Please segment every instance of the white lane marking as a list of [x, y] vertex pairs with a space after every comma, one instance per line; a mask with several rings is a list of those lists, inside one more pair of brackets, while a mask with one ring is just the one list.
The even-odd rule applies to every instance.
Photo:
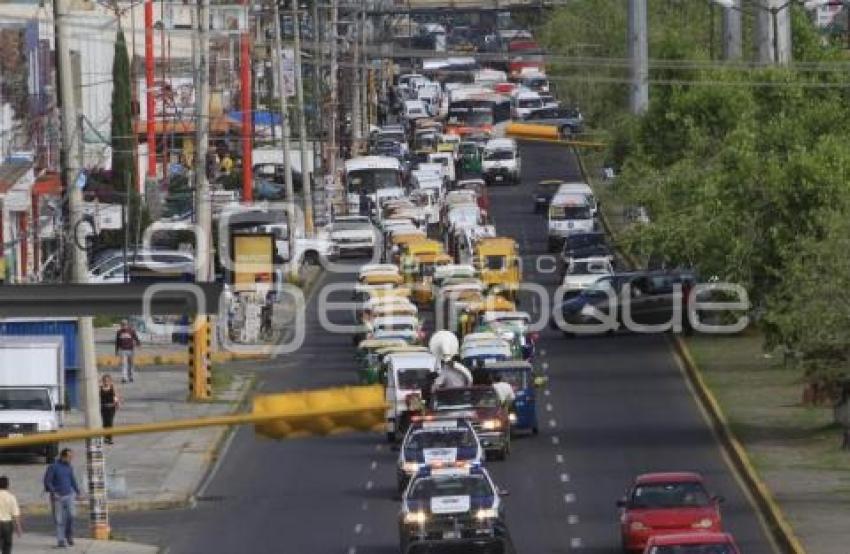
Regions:
[[552, 444], [555, 446], [559, 445], [560, 439], [559, 441], [559, 437], [555, 436], [552, 436], [551, 439]]
[[369, 480], [366, 484], [366, 490], [370, 490], [372, 489], [374, 485], [373, 481]]
[[548, 423], [549, 425], [549, 427], [554, 428], [557, 426], [557, 423], [555, 419], [550, 419]]
[[551, 412], [553, 409], [553, 407], [551, 403], [547, 403], [545, 407], [545, 408], [547, 412]]
[[363, 530], [363, 524], [359, 523], [357, 523], [354, 528], [354, 533], [360, 535]]
[[361, 510], [364, 511], [368, 511], [369, 506], [368, 503], [369, 502], [364, 501], [361, 505]]
[[549, 363], [547, 362], [543, 362], [542, 361], [541, 366], [544, 370], [548, 370], [549, 368]]
[[564, 456], [561, 454], [556, 454], [555, 459], [556, 463], [559, 464], [563, 464], [564, 462]]
[[381, 452], [383, 449], [383, 445], [381, 444], [377, 444], [375, 449], [377, 453], [378, 452]]
[[356, 554], [357, 552], [357, 551], [356, 547], [352, 547], [354, 546], [348, 548], [347, 554]]
[[546, 396], [550, 396], [551, 395], [551, 391], [549, 389], [545, 389], [544, 391], [544, 395]]
[[575, 525], [579, 523], [579, 519], [578, 515], [572, 515], [572, 514], [568, 516], [568, 524], [571, 525]]
[[378, 466], [378, 462], [376, 461], [372, 461], [370, 466], [372, 471], [374, 471], [376, 470]]
[[540, 351], [540, 355], [543, 356], [545, 356], [547, 353], [546, 349], [541, 349]]
[[568, 473], [562, 473], [560, 476], [560, 480], [562, 483], [566, 483], [570, 481], [570, 477]]
[[573, 493], [566, 493], [564, 496], [564, 500], [566, 504], [571, 504], [576, 502], [576, 495]]
[[582, 547], [582, 539], [578, 537], [574, 537], [576, 538], [571, 538], [570, 543], [571, 548], [576, 549], [578, 549]]

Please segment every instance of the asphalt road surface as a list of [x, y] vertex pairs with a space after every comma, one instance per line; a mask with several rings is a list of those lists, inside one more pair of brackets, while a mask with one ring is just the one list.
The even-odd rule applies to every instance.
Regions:
[[[549, 385], [539, 396], [540, 435], [516, 440], [509, 461], [489, 464], [498, 485], [509, 490], [507, 516], [516, 552], [526, 554], [575, 552], [619, 553], [618, 513], [614, 502], [623, 495], [635, 475], [646, 471], [689, 470], [705, 474], [712, 493], [724, 496], [723, 519], [746, 554], [768, 554], [774, 551], [758, 518], [728, 466], [687, 385], [665, 336], [625, 335], [566, 339], [555, 331], [543, 330], [536, 363], [549, 373]], [[295, 554], [398, 553], [395, 453], [389, 450], [382, 435], [363, 434], [276, 442], [255, 437], [250, 427], [237, 432], [194, 510], [121, 515], [113, 519], [116, 530], [129, 538], [162, 544], [172, 553], [278, 552]], [[525, 279], [553, 289], [557, 276], [537, 271], [537, 257], [546, 253], [545, 221], [532, 213], [532, 191], [535, 181], [548, 178], [580, 179], [574, 157], [562, 146], [530, 142], [522, 146], [523, 186], [490, 189], [493, 216], [500, 232], [518, 239], [524, 256]], [[276, 391], [354, 383], [355, 374], [351, 336], [324, 333], [318, 325], [316, 295], [308, 304], [308, 331], [305, 346], [260, 372], [261, 390]], [[521, 307], [539, 314], [544, 303], [526, 296]], [[325, 283], [352, 280], [350, 275], [324, 274], [317, 290]]]

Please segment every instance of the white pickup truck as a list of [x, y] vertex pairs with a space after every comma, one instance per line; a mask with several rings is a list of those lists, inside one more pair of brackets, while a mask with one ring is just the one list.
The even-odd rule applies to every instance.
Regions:
[[[7, 337], [0, 337], [0, 437], [7, 438], [39, 433], [55, 432], [61, 427], [64, 396], [64, 359], [62, 337], [42, 336], [25, 336]], [[49, 464], [57, 456], [57, 443], [21, 448], [22, 451], [43, 455]]]

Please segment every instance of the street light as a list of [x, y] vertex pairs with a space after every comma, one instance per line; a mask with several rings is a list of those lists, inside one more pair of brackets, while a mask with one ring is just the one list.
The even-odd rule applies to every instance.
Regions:
[[[757, 2], [752, 3], [755, 8], [771, 13], [772, 22], [774, 63], [780, 63], [780, 58], [778, 36], [778, 14], [793, 4], [798, 4], [807, 10], [812, 10], [829, 4], [832, 0], [787, 0], [785, 3], [778, 6], [765, 6]], [[732, 9], [741, 12], [745, 11], [740, 8], [735, 0], [711, 0], [711, 2], [725, 9]]]

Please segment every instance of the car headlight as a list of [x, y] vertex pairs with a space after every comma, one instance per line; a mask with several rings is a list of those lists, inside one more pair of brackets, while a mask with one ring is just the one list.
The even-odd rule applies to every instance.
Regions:
[[53, 422], [47, 421], [37, 422], [37, 430], [40, 432], [54, 431], [55, 429]]
[[498, 517], [498, 513], [496, 509], [490, 508], [480, 509], [476, 512], [475, 517], [479, 521], [491, 519], [494, 519]]
[[642, 531], [649, 530], [650, 528], [640, 521], [633, 521], [630, 525], [630, 530], [633, 531]]
[[497, 430], [501, 428], [501, 421], [494, 419], [489, 420], [482, 421], [482, 430]]
[[422, 525], [426, 523], [428, 518], [427, 514], [421, 510], [417, 512], [409, 512], [404, 515], [404, 522], [408, 524], [415, 524]]
[[691, 527], [695, 529], [710, 529], [713, 525], [712, 519], [708, 518], [704, 518], [694, 523]]
[[510, 413], [509, 415], [509, 419], [510, 423], [515, 424], [517, 421], [517, 417], [515, 413]]
[[403, 472], [407, 474], [414, 474], [418, 472], [420, 467], [419, 463], [413, 462], [404, 462], [402, 466]]

